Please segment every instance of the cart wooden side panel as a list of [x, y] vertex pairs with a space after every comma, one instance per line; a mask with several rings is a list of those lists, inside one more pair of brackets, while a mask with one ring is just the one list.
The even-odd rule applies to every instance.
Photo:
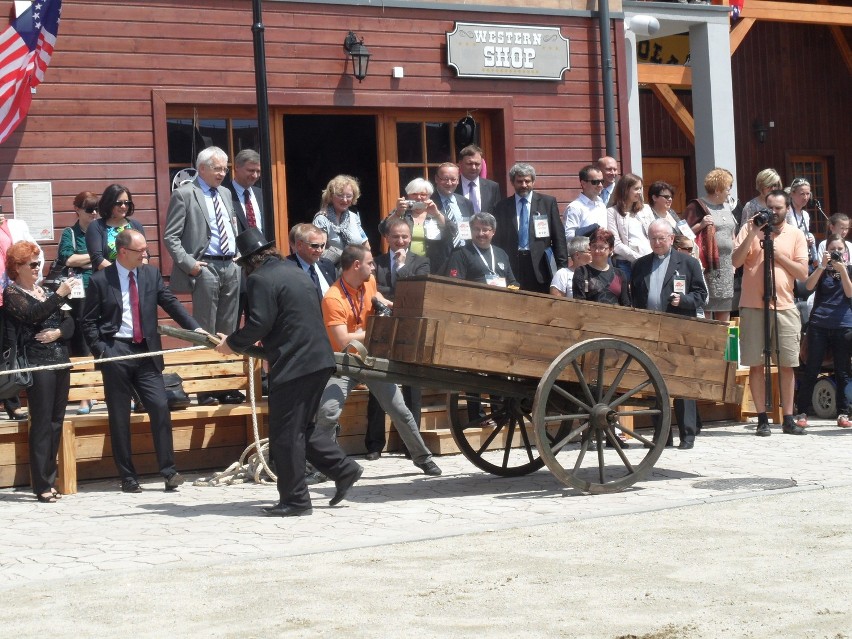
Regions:
[[[445, 278], [431, 277], [397, 282], [393, 317], [374, 317], [368, 337], [368, 351], [374, 356], [415, 364], [492, 374], [540, 378], [554, 359], [568, 347], [583, 340], [599, 337], [617, 338], [636, 345], [650, 356], [661, 372], [672, 396], [732, 403], [739, 401], [740, 387], [735, 383], [734, 365], [723, 360], [727, 336], [727, 324], [595, 303], [570, 300], [540, 294], [508, 290]], [[604, 378], [611, 382], [619, 368], [620, 362], [607, 362]], [[630, 387], [633, 371], [641, 379], [642, 372], [632, 366], [622, 382], [624, 386]]]

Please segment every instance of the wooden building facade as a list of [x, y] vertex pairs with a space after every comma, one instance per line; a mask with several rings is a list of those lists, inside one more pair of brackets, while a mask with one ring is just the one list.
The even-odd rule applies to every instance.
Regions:
[[[772, 167], [779, 171], [787, 187], [795, 176], [811, 180], [813, 195], [820, 201], [826, 213], [841, 212], [852, 213], [852, 183], [849, 179], [852, 168], [852, 120], [847, 109], [852, 93], [852, 58], [848, 45], [852, 31], [849, 27], [796, 23], [796, 19], [806, 19], [800, 3], [788, 12], [780, 12], [771, 19], [757, 19], [740, 41], [733, 32], [731, 61], [734, 103], [734, 118], [731, 133], [736, 139], [737, 195], [744, 203], [755, 197], [754, 178], [761, 169]], [[651, 90], [642, 89], [641, 98], [643, 159], [646, 172], [652, 179], [655, 163], [669, 160], [682, 163], [688, 177], [694, 169], [694, 150], [689, 138], [668, 114], [658, 98]], [[688, 87], [674, 90], [682, 104], [692, 112], [692, 97]], [[686, 179], [685, 200], [704, 193], [696, 193], [693, 181]], [[767, 3], [746, 1], [743, 15], [747, 20], [750, 6], [756, 11]], [[826, 227], [819, 215], [811, 213], [820, 234]]]
[[[286, 250], [287, 231], [293, 223], [310, 220], [319, 206], [321, 188], [337, 173], [353, 174], [362, 181], [361, 214], [371, 232], [413, 176], [430, 177], [438, 163], [455, 159], [454, 123], [470, 114], [477, 123], [490, 177], [507, 187], [507, 169], [516, 161], [530, 162], [538, 172], [537, 188], [555, 196], [562, 207], [577, 196], [577, 170], [604, 153], [605, 139], [598, 28], [593, 2], [536, 0], [519, 8], [501, 0], [460, 5], [457, 11], [429, 0], [390, 2], [377, 6], [364, 2], [297, 2], [266, 0], [263, 4], [272, 141], [272, 176], [263, 176], [264, 187], [274, 186], [276, 232], [279, 246]], [[156, 0], [117, 4], [108, 0], [65, 0], [55, 54], [25, 122], [0, 148], [1, 201], [9, 212], [12, 182], [52, 181], [56, 236], [74, 220], [72, 198], [83, 189], [99, 193], [114, 181], [130, 188], [155, 261], [167, 275], [172, 267], [161, 241], [174, 172], [192, 164], [192, 154], [211, 142], [223, 147], [232, 157], [243, 148], [257, 148], [251, 0]], [[570, 43], [570, 66], [559, 81], [459, 78], [447, 62], [447, 35], [457, 22], [556, 27]], [[348, 32], [354, 31], [372, 53], [367, 79], [356, 81], [342, 45]], [[627, 124], [620, 93], [623, 44], [620, 21], [613, 21], [617, 134], [621, 140]], [[392, 67], [403, 67], [403, 78], [392, 78]], [[47, 242], [45, 252], [51, 258], [56, 249]]]

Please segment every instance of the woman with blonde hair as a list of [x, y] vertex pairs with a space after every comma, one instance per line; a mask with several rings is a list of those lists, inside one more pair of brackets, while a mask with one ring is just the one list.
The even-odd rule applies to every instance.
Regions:
[[695, 240], [699, 247], [700, 259], [709, 293], [709, 299], [704, 311], [712, 313], [709, 317], [722, 321], [728, 321], [733, 307], [734, 289], [734, 270], [732, 262], [733, 244], [737, 224], [727, 199], [733, 184], [733, 176], [730, 171], [722, 168], [714, 168], [705, 176], [704, 185], [706, 193], [704, 197], [690, 201], [684, 211], [686, 219], [696, 236]]
[[348, 175], [338, 175], [331, 179], [322, 193], [320, 208], [313, 220], [313, 224], [322, 230], [327, 234], [327, 245], [323, 256], [337, 265], [344, 248], [350, 244], [359, 245], [370, 251], [368, 238], [362, 227], [359, 213], [351, 208], [357, 203], [361, 193], [357, 179]]
[[741, 217], [740, 226], [747, 222], [759, 211], [767, 207], [765, 198], [771, 191], [783, 189], [782, 180], [778, 172], [772, 168], [767, 168], [760, 171], [757, 175], [755, 181], [755, 186], [758, 196], [751, 200], [744, 206]]
[[648, 236], [648, 228], [656, 216], [643, 200], [643, 180], [635, 174], [629, 173], [620, 178], [615, 185], [608, 203], [607, 216], [607, 229], [614, 234], [614, 258], [615, 266], [623, 271], [629, 282], [633, 262], [641, 256], [651, 253], [651, 248]]

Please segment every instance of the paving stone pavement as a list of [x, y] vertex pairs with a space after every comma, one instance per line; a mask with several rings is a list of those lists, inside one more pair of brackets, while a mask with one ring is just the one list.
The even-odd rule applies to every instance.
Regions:
[[[373, 463], [358, 459], [367, 471], [342, 505], [332, 508], [326, 506], [335, 489], [331, 482], [313, 487], [314, 516], [284, 519], [265, 517], [259, 508], [278, 500], [274, 485], [246, 484], [222, 487], [192, 486], [197, 474], [187, 475], [188, 482], [177, 492], [165, 493], [160, 478], [144, 477], [142, 494], [122, 494], [116, 480], [82, 483], [78, 494], [65, 496], [57, 504], [39, 504], [26, 488], [0, 490], [0, 592], [22, 584], [119, 570], [174, 564], [195, 565], [341, 550], [657, 510], [728, 499], [743, 499], [767, 493], [753, 484], [776, 479], [782, 490], [803, 490], [852, 485], [852, 429], [840, 429], [830, 421], [813, 420], [806, 436], [783, 435], [775, 426], [771, 438], [754, 437], [754, 424], [718, 423], [705, 428], [692, 450], [666, 449], [649, 478], [620, 493], [591, 496], [561, 486], [546, 469], [519, 478], [498, 478], [481, 472], [460, 455], [435, 458], [445, 473], [440, 478], [425, 477], [401, 455], [386, 455]], [[734, 482], [715, 488], [709, 480], [753, 479], [752, 485]]]

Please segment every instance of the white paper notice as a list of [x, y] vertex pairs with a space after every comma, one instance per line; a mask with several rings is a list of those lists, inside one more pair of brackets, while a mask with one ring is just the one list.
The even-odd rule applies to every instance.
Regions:
[[54, 234], [52, 198], [52, 182], [24, 182], [22, 183], [13, 183], [13, 206], [14, 218], [26, 222], [30, 232], [37, 242], [54, 240]]

